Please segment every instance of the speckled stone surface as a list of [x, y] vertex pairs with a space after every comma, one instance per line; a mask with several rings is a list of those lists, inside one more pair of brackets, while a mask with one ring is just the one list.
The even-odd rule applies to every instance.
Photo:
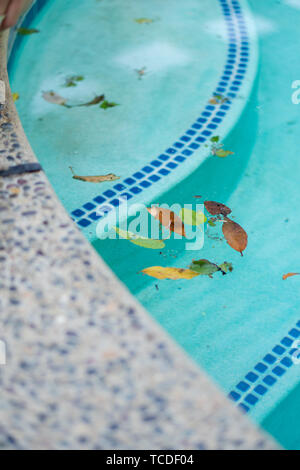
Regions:
[[[275, 449], [276, 444], [252, 425], [215, 387], [206, 376], [161, 329], [127, 291], [84, 238], [57, 199], [43, 171], [19, 176], [0, 178], [0, 340], [5, 342], [7, 349], [7, 364], [0, 366], [0, 448], [9, 449]], [[1, 108], [0, 127], [0, 170], [16, 164], [37, 161], [25, 137], [13, 104], [7, 84], [6, 104]], [[7, 83], [6, 66], [7, 33], [0, 38], [1, 79]]]

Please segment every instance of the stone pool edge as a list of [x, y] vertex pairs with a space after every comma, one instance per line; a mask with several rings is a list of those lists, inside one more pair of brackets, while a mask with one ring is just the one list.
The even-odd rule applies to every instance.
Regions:
[[[276, 449], [276, 444], [252, 425], [225, 397], [136, 301], [85, 239], [59, 202], [43, 172], [0, 178], [0, 340], [6, 344], [6, 365], [0, 365], [0, 385], [2, 389], [0, 407], [0, 448], [9, 449], [257, 449]], [[6, 69], [6, 50], [8, 33], [0, 36], [0, 77], [6, 84], [6, 104], [1, 108], [0, 129], [0, 169], [37, 160], [24, 134], [11, 96]]]

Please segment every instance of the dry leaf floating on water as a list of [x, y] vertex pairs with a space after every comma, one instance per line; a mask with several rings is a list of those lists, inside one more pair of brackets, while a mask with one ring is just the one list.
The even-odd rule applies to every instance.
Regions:
[[230, 214], [232, 212], [230, 208], [223, 204], [218, 202], [212, 201], [204, 201], [204, 205], [207, 211], [212, 215], [221, 215], [226, 216]]
[[243, 251], [246, 249], [248, 241], [248, 236], [244, 229], [238, 224], [227, 218], [223, 221], [222, 229], [223, 233], [226, 240], [229, 245], [235, 250], [241, 253], [243, 257]]

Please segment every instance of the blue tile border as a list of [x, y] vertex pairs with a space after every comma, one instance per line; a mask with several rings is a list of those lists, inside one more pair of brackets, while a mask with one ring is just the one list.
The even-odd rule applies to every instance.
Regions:
[[[232, 102], [243, 83], [248, 64], [250, 52], [250, 44], [247, 26], [239, 0], [218, 0], [223, 13], [227, 28], [228, 46], [227, 59], [219, 82], [211, 98], [216, 97], [221, 94], [226, 99], [226, 103], [216, 104], [207, 103], [199, 117], [179, 139], [162, 154], [138, 171], [116, 184], [112, 190], [107, 190], [100, 194], [91, 201], [87, 201], [79, 208], [75, 208], [71, 213], [73, 218], [81, 228], [85, 228], [101, 218], [101, 205], [105, 204], [113, 208], [122, 204], [126, 199], [128, 200], [146, 190], [171, 172], [180, 168], [180, 164], [184, 162], [189, 158], [215, 134], [218, 127], [223, 121], [231, 107]], [[39, 7], [32, 9], [32, 13], [25, 18], [26, 26], [30, 24], [39, 10]], [[15, 42], [10, 59], [12, 60], [22, 37], [18, 37]], [[36, 4], [42, 7], [48, 0], [37, 0]], [[99, 207], [94, 207], [96, 203]]]
[[293, 354], [300, 349], [291, 348], [295, 340], [300, 340], [300, 319], [293, 328], [273, 347], [271, 351], [264, 356], [253, 368], [253, 370], [249, 371], [245, 376], [230, 392], [228, 396], [231, 400], [235, 402], [240, 409], [247, 413], [256, 405], [278, 381], [291, 367], [295, 365], [292, 359]]

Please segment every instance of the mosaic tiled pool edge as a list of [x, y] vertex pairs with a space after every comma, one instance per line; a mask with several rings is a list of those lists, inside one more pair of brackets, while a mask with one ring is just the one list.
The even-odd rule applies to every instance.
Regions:
[[271, 352], [267, 353], [244, 377], [230, 392], [228, 396], [243, 412], [248, 413], [252, 411], [254, 406], [258, 403], [277, 382], [280, 378], [284, 376], [291, 367], [296, 365], [292, 358], [295, 354], [298, 358], [299, 351], [299, 347], [295, 348], [294, 342], [300, 340], [300, 319], [293, 328], [272, 348]]
[[[240, 0], [218, 0], [223, 13], [226, 24], [228, 43], [228, 54], [222, 75], [212, 97], [219, 95], [225, 96], [227, 101], [221, 104], [212, 104], [208, 102], [201, 114], [184, 134], [177, 140], [163, 153], [129, 177], [120, 182], [89, 201], [70, 211], [73, 219], [83, 231], [90, 230], [92, 224], [97, 222], [109, 212], [118, 207], [126, 200], [131, 202], [136, 201], [138, 197], [157, 182], [162, 180], [165, 182], [167, 177], [178, 168], [182, 171], [183, 164], [193, 157], [198, 150], [203, 150], [208, 141], [217, 131], [232, 108], [233, 102], [242, 86], [247, 72], [250, 58], [250, 44], [248, 27]], [[36, 0], [35, 5], [25, 17], [22, 24], [28, 27], [38, 13], [49, 0]], [[16, 37], [15, 42], [10, 46], [12, 50], [10, 60], [14, 59], [15, 53], [23, 37]]]

